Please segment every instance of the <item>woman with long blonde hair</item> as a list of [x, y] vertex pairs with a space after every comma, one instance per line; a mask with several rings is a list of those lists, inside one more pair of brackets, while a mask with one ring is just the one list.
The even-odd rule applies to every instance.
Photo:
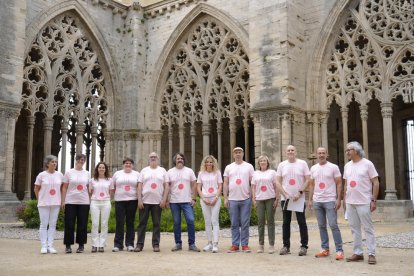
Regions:
[[205, 226], [207, 235], [208, 243], [203, 249], [203, 251], [217, 253], [218, 251], [219, 227], [219, 216], [221, 201], [222, 186], [223, 182], [221, 173], [218, 167], [217, 160], [211, 155], [206, 155], [201, 162], [200, 170], [197, 181], [197, 190], [201, 200], [200, 201], [205, 222]]

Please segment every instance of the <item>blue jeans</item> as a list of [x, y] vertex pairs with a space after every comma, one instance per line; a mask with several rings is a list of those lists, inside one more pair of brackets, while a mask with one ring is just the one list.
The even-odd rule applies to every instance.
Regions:
[[237, 246], [247, 246], [249, 242], [249, 228], [250, 220], [251, 204], [251, 200], [249, 197], [248, 199], [239, 201], [233, 200], [229, 200], [229, 210], [231, 223], [232, 245]]
[[181, 211], [182, 209], [187, 224], [188, 238], [188, 243], [190, 246], [195, 244], [195, 234], [194, 213], [193, 208], [189, 202], [185, 203], [170, 203], [170, 207], [173, 219], [174, 225], [174, 233], [175, 243], [182, 245], [181, 234], [182, 230], [181, 229]]
[[315, 211], [318, 223], [320, 234], [321, 241], [321, 245], [322, 249], [329, 250], [329, 238], [327, 228], [327, 219], [331, 229], [336, 248], [336, 252], [343, 251], [342, 246], [342, 240], [341, 233], [338, 226], [337, 221], [337, 212], [335, 208], [335, 201], [327, 202], [317, 202], [313, 201], [313, 207]]

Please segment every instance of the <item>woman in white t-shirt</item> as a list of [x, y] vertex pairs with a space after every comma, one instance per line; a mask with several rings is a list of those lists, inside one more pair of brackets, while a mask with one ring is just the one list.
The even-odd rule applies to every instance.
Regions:
[[62, 206], [65, 210], [65, 218], [64, 241], [66, 247], [65, 252], [68, 253], [72, 253], [71, 245], [75, 243], [75, 221], [76, 223], [76, 242], [79, 245], [76, 253], [84, 253], [84, 246], [87, 242], [87, 227], [89, 214], [90, 202], [88, 187], [90, 176], [89, 172], [83, 169], [86, 160], [86, 156], [83, 154], [76, 154], [75, 159], [75, 168], [68, 170], [65, 174], [62, 189]]
[[204, 157], [201, 163], [200, 170], [197, 181], [197, 187], [198, 193], [201, 199], [200, 201], [205, 222], [205, 226], [207, 235], [208, 243], [203, 249], [203, 251], [216, 253], [218, 250], [219, 228], [219, 215], [221, 204], [221, 200], [222, 186], [223, 182], [221, 173], [218, 168], [217, 161], [213, 156], [209, 155]]
[[258, 253], [264, 253], [264, 239], [265, 225], [266, 219], [268, 224], [269, 252], [270, 255], [275, 252], [274, 246], [275, 238], [275, 222], [274, 217], [278, 202], [278, 195], [276, 187], [276, 172], [269, 168], [270, 164], [267, 156], [262, 155], [258, 159], [257, 163], [258, 169], [254, 173], [252, 180], [252, 198], [253, 204], [256, 208], [258, 220], [259, 246]]
[[54, 238], [56, 230], [56, 225], [61, 204], [61, 187], [63, 180], [63, 176], [61, 172], [56, 171], [57, 163], [57, 157], [53, 155], [47, 155], [44, 160], [44, 163], [46, 170], [42, 172], [36, 177], [34, 189], [35, 194], [38, 201], [38, 207], [40, 222], [39, 232], [41, 244], [41, 253], [44, 254], [48, 253], [55, 254], [57, 253], [53, 246]]
[[[89, 186], [89, 191], [91, 195], [91, 205], [90, 205], [92, 225], [91, 233], [92, 239], [92, 253], [100, 252], [104, 252], [104, 248], [106, 244], [106, 240], [108, 233], [108, 222], [110, 214], [111, 208], [110, 198], [113, 193], [114, 189], [112, 182], [112, 180], [109, 175], [109, 170], [107, 164], [104, 162], [99, 162], [95, 168], [93, 177], [90, 181]], [[101, 231], [100, 236], [98, 232], [99, 224], [99, 219], [101, 216]]]

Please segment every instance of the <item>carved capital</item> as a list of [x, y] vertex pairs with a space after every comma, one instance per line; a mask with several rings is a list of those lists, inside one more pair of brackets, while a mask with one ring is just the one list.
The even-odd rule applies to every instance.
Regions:
[[44, 130], [48, 130], [51, 131], [53, 130], [53, 126], [54, 122], [53, 118], [44, 118], [43, 121], [43, 126]]
[[363, 121], [367, 121], [368, 119], [368, 113], [367, 106], [361, 106], [360, 108], [360, 112], [361, 120]]
[[203, 124], [202, 127], [202, 134], [203, 136], [207, 136], [210, 135], [211, 131], [211, 125], [209, 124]]
[[382, 117], [385, 118], [392, 118], [392, 103], [388, 102], [384, 103], [381, 103], [381, 109]]

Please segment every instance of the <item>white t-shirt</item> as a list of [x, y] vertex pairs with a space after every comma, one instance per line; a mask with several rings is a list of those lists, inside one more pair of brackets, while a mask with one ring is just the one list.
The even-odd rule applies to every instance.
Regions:
[[371, 179], [377, 177], [378, 174], [372, 162], [364, 158], [357, 162], [350, 161], [345, 165], [343, 178], [346, 180], [347, 189], [346, 194], [346, 203], [353, 204], [370, 204], [372, 197], [372, 184]]
[[168, 171], [168, 177], [170, 184], [170, 203], [182, 203], [191, 202], [192, 198], [191, 196], [192, 192], [191, 186], [191, 182], [196, 180], [195, 174], [194, 174], [193, 170], [187, 167], [183, 167], [182, 169], [177, 169], [175, 166]]
[[114, 190], [114, 186], [111, 178], [107, 179], [103, 178], [100, 178], [96, 181], [93, 177], [90, 181], [89, 188], [92, 193], [91, 199], [100, 201], [105, 200], [110, 200], [110, 190]]
[[43, 171], [37, 176], [34, 184], [41, 187], [38, 196], [38, 207], [49, 206], [61, 206], [61, 187], [63, 180], [63, 175], [58, 170], [53, 173], [49, 173], [48, 171]]
[[273, 169], [269, 169], [265, 171], [257, 170], [254, 172], [253, 177], [251, 182], [252, 184], [252, 188], [255, 189], [255, 199], [258, 200], [265, 200], [273, 198], [276, 198], [275, 184], [276, 182], [276, 171], [272, 170]]
[[88, 190], [88, 186], [90, 178], [89, 172], [85, 170], [77, 170], [73, 168], [69, 170], [65, 173], [63, 182], [69, 184], [66, 194], [65, 200], [65, 204], [90, 204], [90, 202]]
[[222, 176], [220, 170], [215, 171], [217, 172], [209, 172], [205, 171], [201, 172], [198, 174], [197, 183], [201, 184], [201, 188], [202, 192], [204, 198], [211, 198], [217, 196], [215, 195], [219, 196], [221, 195], [217, 195], [219, 184], [222, 184], [223, 182]]
[[141, 171], [142, 180], [143, 186], [142, 192], [143, 204], [161, 204], [162, 198], [164, 191], [164, 183], [169, 182], [166, 170], [163, 168], [158, 166], [157, 168], [153, 169], [149, 166]]
[[138, 182], [142, 182], [141, 174], [137, 171], [133, 170], [127, 174], [124, 170], [119, 170], [113, 175], [112, 179], [115, 189], [114, 201], [122, 201], [137, 200], [137, 186]]
[[[296, 159], [296, 162], [291, 163], [287, 160], [280, 163], [277, 169], [276, 175], [282, 177], [282, 185], [286, 193], [292, 196], [298, 193], [300, 189], [304, 186], [306, 179], [305, 177], [311, 175], [307, 164], [304, 160]], [[284, 196], [282, 194], [282, 200], [285, 200]]]
[[229, 183], [229, 195], [228, 199], [231, 200], [239, 200], [237, 201], [244, 200], [250, 198], [250, 182], [253, 176], [254, 170], [253, 166], [249, 163], [243, 161], [241, 164], [237, 164], [234, 162], [226, 166], [223, 176], [228, 177]]
[[314, 187], [313, 200], [317, 202], [327, 202], [336, 201], [337, 197], [337, 192], [336, 187], [335, 178], [342, 177], [338, 166], [330, 162], [323, 164], [325, 165], [316, 164], [311, 167], [311, 177], [314, 181]]

